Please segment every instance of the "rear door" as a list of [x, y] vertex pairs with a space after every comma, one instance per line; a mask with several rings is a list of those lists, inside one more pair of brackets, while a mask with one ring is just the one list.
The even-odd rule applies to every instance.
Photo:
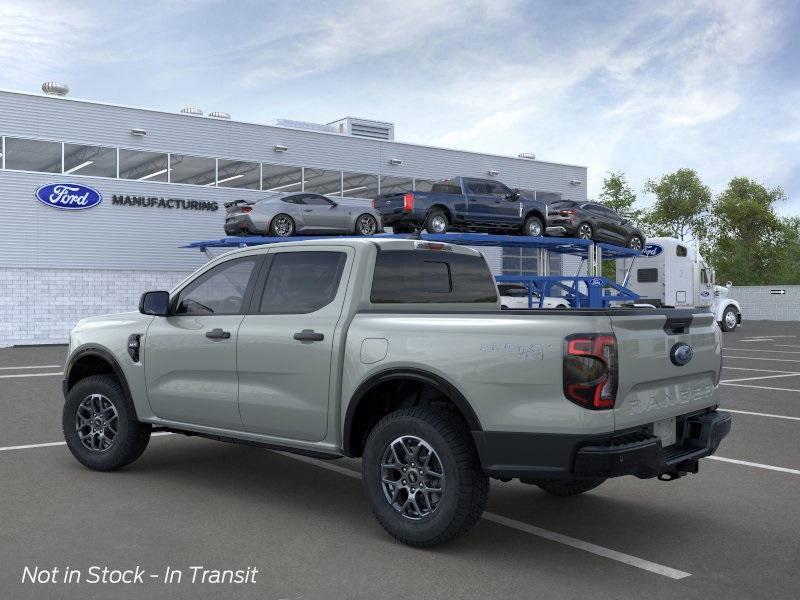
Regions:
[[[721, 337], [711, 312], [669, 311], [642, 311], [642, 314], [611, 314], [612, 329], [618, 340], [619, 374], [619, 387], [614, 410], [616, 430], [668, 420], [681, 415], [716, 405], [718, 401], [715, 383], [721, 366]], [[692, 348], [692, 359], [681, 367], [672, 360], [671, 355], [682, 344]], [[691, 322], [682, 328], [668, 324], [677, 324], [691, 314]], [[682, 315], [668, 321], [668, 315]]]
[[467, 206], [467, 218], [468, 222], [476, 225], [484, 225], [493, 221], [494, 217], [493, 211], [496, 198], [491, 192], [491, 188], [488, 182], [482, 180], [472, 179], [463, 179], [465, 189], [464, 189]]
[[256, 285], [251, 313], [245, 316], [239, 330], [238, 345], [239, 408], [245, 429], [256, 433], [299, 440], [318, 441], [326, 436], [332, 353], [337, 323], [340, 319], [354, 251], [348, 246], [316, 246], [312, 248], [280, 248], [269, 251], [268, 260]]

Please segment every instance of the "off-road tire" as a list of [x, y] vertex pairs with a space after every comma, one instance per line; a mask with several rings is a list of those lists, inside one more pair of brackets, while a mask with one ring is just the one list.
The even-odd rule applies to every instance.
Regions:
[[[482, 469], [468, 428], [459, 414], [444, 408], [413, 407], [400, 409], [385, 416], [372, 429], [366, 442], [362, 465], [364, 491], [374, 516], [389, 534], [401, 542], [415, 547], [430, 547], [446, 542], [468, 531], [478, 520], [483, 512], [488, 497], [489, 481]], [[388, 501], [382, 486], [382, 459], [391, 442], [402, 436], [414, 436], [423, 440], [432, 447], [441, 461], [444, 477], [441, 499], [433, 512], [418, 520], [412, 520], [402, 515]]]
[[540, 480], [536, 482], [537, 486], [549, 494], [560, 497], [566, 497], [581, 494], [591, 490], [602, 484], [607, 479], [603, 478], [598, 478], [594, 479], [580, 479], [558, 480]]
[[[83, 379], [74, 385], [67, 395], [62, 414], [62, 426], [67, 446], [75, 458], [88, 468], [99, 471], [115, 470], [133, 462], [141, 456], [148, 444], [151, 432], [150, 425], [139, 422], [133, 405], [125, 393], [116, 377], [109, 375], [95, 375]], [[88, 397], [98, 393], [108, 399], [113, 405], [117, 415], [117, 435], [109, 448], [102, 451], [94, 451], [87, 448], [80, 440], [76, 426], [76, 416], [80, 405]]]

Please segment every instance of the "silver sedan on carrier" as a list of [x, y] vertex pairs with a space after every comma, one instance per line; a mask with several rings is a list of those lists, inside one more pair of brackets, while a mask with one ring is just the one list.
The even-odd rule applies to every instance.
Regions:
[[368, 204], [362, 204], [357, 199], [339, 198], [335, 201], [328, 197], [314, 193], [301, 192], [288, 194], [275, 194], [263, 199], [253, 201], [239, 200], [225, 204], [226, 212], [225, 231], [226, 235], [266, 235], [278, 237], [287, 237], [298, 234], [352, 234], [370, 236], [383, 231], [380, 214]]

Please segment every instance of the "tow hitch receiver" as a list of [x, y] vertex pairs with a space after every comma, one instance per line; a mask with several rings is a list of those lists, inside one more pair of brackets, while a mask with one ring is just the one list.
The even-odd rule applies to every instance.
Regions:
[[699, 469], [699, 461], [693, 461], [691, 462], [681, 464], [679, 470], [671, 471], [660, 473], [657, 477], [659, 481], [664, 481], [666, 482], [673, 481], [691, 473], [694, 474], [698, 473]]

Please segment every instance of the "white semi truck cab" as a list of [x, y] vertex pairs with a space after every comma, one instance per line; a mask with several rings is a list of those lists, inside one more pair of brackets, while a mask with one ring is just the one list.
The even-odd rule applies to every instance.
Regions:
[[741, 324], [742, 317], [741, 308], [737, 301], [729, 297], [730, 283], [726, 286], [716, 285], [714, 272], [695, 248], [677, 238], [659, 237], [648, 239], [641, 256], [634, 259], [617, 259], [616, 280], [641, 296], [640, 303], [663, 307], [688, 308], [709, 307], [723, 331], [731, 331]]

